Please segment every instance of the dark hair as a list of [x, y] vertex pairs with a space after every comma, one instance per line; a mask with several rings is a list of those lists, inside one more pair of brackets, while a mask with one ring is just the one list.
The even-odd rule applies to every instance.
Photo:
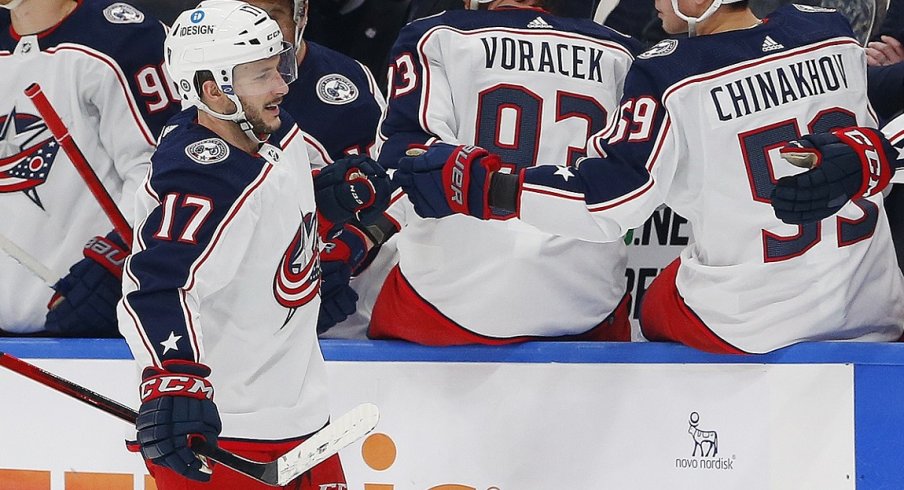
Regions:
[[215, 82], [215, 78], [211, 71], [207, 70], [196, 71], [193, 78], [193, 82], [195, 89], [199, 96], [203, 94], [202, 87], [205, 82], [210, 81]]

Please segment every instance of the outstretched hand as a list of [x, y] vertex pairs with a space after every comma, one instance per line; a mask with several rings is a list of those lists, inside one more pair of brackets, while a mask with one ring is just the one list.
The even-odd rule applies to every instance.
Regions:
[[435, 143], [425, 150], [418, 148], [409, 149], [407, 156], [400, 159], [398, 169], [393, 176], [393, 181], [404, 189], [419, 216], [426, 218], [440, 218], [458, 213], [472, 216], [482, 219], [489, 219], [493, 216], [488, 203], [489, 188], [492, 173], [501, 170], [501, 159], [482, 148], [468, 145], [457, 146], [444, 143]]

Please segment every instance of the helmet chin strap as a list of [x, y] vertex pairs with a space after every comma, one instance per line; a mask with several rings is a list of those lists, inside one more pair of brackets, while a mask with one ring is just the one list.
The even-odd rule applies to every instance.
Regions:
[[202, 101], [198, 100], [198, 107], [206, 113], [217, 119], [232, 122], [238, 125], [241, 130], [253, 141], [260, 145], [266, 142], [269, 134], [264, 134], [265, 137], [262, 140], [259, 134], [254, 132], [252, 125], [247, 118], [242, 104], [237, 96], [232, 94], [225, 94], [236, 106], [236, 111], [231, 114], [223, 114], [215, 111]]
[[691, 17], [684, 14], [680, 9], [678, 5], [678, 0], [670, 0], [675, 13], [679, 18], [688, 23], [688, 33], [689, 37], [694, 37], [696, 34], [696, 28], [697, 24], [701, 23], [707, 19], [723, 4], [723, 0], [713, 0], [709, 7], [698, 17]]

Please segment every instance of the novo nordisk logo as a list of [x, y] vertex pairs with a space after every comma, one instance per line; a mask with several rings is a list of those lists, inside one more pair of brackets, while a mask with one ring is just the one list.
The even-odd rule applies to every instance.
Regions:
[[733, 465], [736, 457], [726, 458], [717, 457], [719, 452], [718, 443], [718, 432], [714, 430], [702, 430], [698, 427], [700, 419], [699, 412], [692, 412], [689, 417], [687, 432], [693, 440], [693, 447], [691, 458], [675, 458], [675, 468], [683, 469], [734, 470]]

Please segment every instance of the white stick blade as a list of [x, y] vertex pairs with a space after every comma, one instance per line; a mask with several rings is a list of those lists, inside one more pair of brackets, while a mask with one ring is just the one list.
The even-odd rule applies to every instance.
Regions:
[[283, 486], [287, 485], [294, 479], [356, 441], [370, 432], [375, 428], [379, 418], [379, 411], [377, 406], [371, 403], [364, 403], [354, 408], [332, 422], [295, 448], [278, 459], [278, 485]]

